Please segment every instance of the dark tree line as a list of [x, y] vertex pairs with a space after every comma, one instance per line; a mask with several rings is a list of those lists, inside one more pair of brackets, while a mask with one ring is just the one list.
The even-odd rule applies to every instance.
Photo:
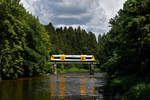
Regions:
[[113, 87], [109, 90], [113, 93], [113, 96], [119, 92], [121, 96], [121, 100], [148, 100], [150, 99], [149, 95], [150, 91], [150, 73], [149, 69], [150, 61], [150, 12], [150, 0], [127, 0], [125, 4], [123, 9], [119, 11], [117, 16], [111, 19], [110, 22], [112, 28], [111, 29], [107, 34], [103, 35], [99, 35], [98, 44], [98, 50], [97, 55], [100, 62], [101, 69], [106, 72], [107, 72], [110, 77], [111, 75], [111, 80], [109, 84], [109, 85]]
[[77, 55], [84, 54], [91, 54], [95, 55], [96, 54], [97, 44], [96, 38], [94, 34], [95, 33], [89, 32], [87, 34], [87, 32], [79, 27], [75, 29], [73, 29], [72, 27], [66, 28], [68, 27], [61, 28], [63, 27], [59, 28], [56, 28], [56, 30], [50, 22], [49, 24], [45, 26], [45, 27], [47, 31], [50, 36], [50, 40], [53, 45], [53, 49], [51, 53], [52, 54], [67, 54], [74, 55], [72, 54], [76, 55], [79, 54]]

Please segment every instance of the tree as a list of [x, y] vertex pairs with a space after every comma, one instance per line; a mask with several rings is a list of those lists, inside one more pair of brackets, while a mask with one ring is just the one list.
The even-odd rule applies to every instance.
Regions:
[[[148, 67], [150, 63], [150, 57], [148, 54], [150, 53], [149, 49], [150, 49], [150, 10], [149, 5], [150, 7], [150, 1], [148, 0], [127, 0], [122, 10], [119, 11], [117, 16], [110, 20], [111, 27], [112, 27], [110, 31], [105, 35], [100, 37], [98, 51], [98, 57], [101, 63], [100, 64], [101, 68], [109, 74], [109, 76], [113, 76], [113, 77], [110, 83], [114, 87], [111, 89], [117, 89], [118, 86], [120, 86], [122, 95], [128, 99], [126, 100], [134, 100], [128, 97], [133, 97], [138, 100], [142, 100], [140, 98], [142, 97], [143, 93], [147, 94], [146, 90], [147, 91], [145, 87], [149, 86], [149, 76], [150, 76], [149, 72]], [[137, 97], [134, 97], [135, 95], [133, 94], [127, 94], [129, 93], [138, 93]], [[142, 83], [143, 89], [139, 90], [138, 90], [141, 86]], [[134, 88], [134, 92], [132, 91], [133, 87]], [[123, 84], [126, 83], [128, 84]]]
[[0, 28], [0, 39], [1, 37], [0, 44], [0, 71], [0, 76], [4, 79], [15, 78], [23, 76], [29, 76], [38, 75], [47, 71], [48, 58], [51, 47], [51, 45], [49, 41], [49, 36], [45, 30], [45, 28], [39, 23], [37, 19], [27, 12], [20, 3], [20, 0], [2, 0], [4, 1], [0, 1]]

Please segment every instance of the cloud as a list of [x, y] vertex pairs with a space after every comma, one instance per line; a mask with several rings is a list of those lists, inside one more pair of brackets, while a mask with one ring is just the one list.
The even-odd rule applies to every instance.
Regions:
[[100, 0], [100, 5], [105, 11], [107, 18], [109, 18], [109, 19], [115, 16], [119, 10], [119, 9], [123, 8], [123, 3], [127, 0]]
[[108, 27], [109, 25], [108, 23], [109, 19], [115, 16], [119, 10], [119, 9], [123, 7], [123, 2], [124, 4], [125, 0], [21, 0], [21, 2], [27, 10], [35, 16], [38, 16], [42, 24], [47, 24], [50, 22], [51, 22], [57, 27], [61, 27], [67, 26], [67, 27], [71, 26], [76, 28], [76, 27], [80, 26], [88, 31], [91, 31], [96, 33], [97, 36], [100, 32], [102, 34], [109, 31], [110, 28]]

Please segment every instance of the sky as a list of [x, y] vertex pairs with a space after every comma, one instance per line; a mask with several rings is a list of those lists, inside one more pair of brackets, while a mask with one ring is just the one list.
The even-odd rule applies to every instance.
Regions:
[[50, 22], [52, 22], [55, 27], [61, 27], [68, 26], [66, 27], [73, 26], [71, 27], [76, 28], [79, 26], [89, 32], [90, 31], [94, 32], [96, 35], [105, 33], [109, 31], [110, 30], [109, 23], [109, 19], [115, 17], [115, 16], [119, 10], [123, 8], [123, 5], [126, 0], [21, 0], [21, 2], [26, 9], [27, 10], [33, 15], [38, 17], [40, 21], [40, 23], [45, 25], [49, 23]]

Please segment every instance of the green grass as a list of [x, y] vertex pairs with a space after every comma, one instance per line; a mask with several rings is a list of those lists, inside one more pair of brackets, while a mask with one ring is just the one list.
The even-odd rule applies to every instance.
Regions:
[[[76, 67], [72, 67], [68, 69], [62, 69], [64, 70], [60, 69], [57, 69], [57, 72], [60, 73], [76, 73], [74, 72], [79, 73], [81, 72], [86, 73], [91, 71], [89, 69], [85, 69]], [[100, 69], [99, 68], [95, 68], [94, 71], [95, 72], [100, 72]]]
[[102, 72], [100, 68], [95, 68], [94, 71], [95, 73]]

